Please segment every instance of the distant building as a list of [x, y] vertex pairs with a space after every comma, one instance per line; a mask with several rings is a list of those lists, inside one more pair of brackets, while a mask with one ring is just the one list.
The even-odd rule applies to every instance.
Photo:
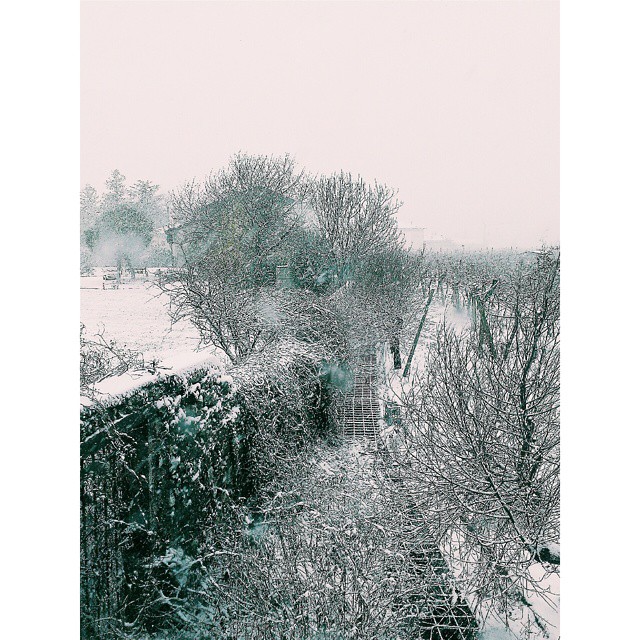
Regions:
[[445, 252], [459, 251], [464, 248], [464, 246], [453, 242], [447, 238], [440, 236], [438, 237], [434, 236], [424, 241], [424, 247], [426, 251]]
[[413, 228], [399, 228], [400, 233], [406, 248], [411, 251], [418, 252], [424, 250], [429, 251], [444, 252], [457, 251], [464, 247], [441, 235], [436, 235], [432, 234], [427, 236], [425, 228], [411, 227]]

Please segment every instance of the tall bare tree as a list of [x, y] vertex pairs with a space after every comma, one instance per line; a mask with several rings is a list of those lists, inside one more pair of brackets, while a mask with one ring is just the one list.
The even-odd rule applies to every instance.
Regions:
[[227, 167], [210, 176], [201, 184], [192, 181], [171, 194], [171, 203], [174, 225], [180, 229], [178, 239], [189, 261], [193, 263], [205, 256], [219, 255], [226, 252], [235, 252], [253, 267], [281, 258], [286, 240], [300, 224], [300, 201], [304, 195], [306, 182], [303, 172], [296, 170], [294, 161], [290, 156], [273, 157], [238, 154], [232, 158]]
[[183, 255], [183, 265], [165, 275], [159, 284], [171, 297], [171, 313], [174, 320], [184, 317], [189, 318], [199, 330], [203, 342], [221, 348], [233, 362], [239, 362], [254, 351], [262, 348], [277, 336], [281, 314], [273, 296], [276, 278], [276, 267], [286, 261], [292, 251], [291, 243], [300, 227], [300, 202], [304, 195], [306, 181], [289, 156], [280, 157], [252, 156], [240, 154], [233, 157], [227, 167], [212, 175], [202, 184], [191, 182], [171, 194], [176, 240]]

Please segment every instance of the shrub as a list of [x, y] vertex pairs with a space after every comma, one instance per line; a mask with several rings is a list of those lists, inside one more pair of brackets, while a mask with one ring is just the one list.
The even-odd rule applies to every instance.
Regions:
[[248, 370], [237, 374], [248, 390], [238, 389], [229, 378], [203, 370], [186, 375], [165, 377], [109, 404], [97, 404], [81, 412], [82, 637], [111, 637], [126, 632], [183, 631], [197, 627], [197, 620], [207, 613], [199, 595], [210, 556], [221, 550], [225, 539], [238, 529], [240, 520], [256, 506], [260, 488], [267, 484], [279, 465], [284, 465], [305, 442], [320, 435], [327, 426], [326, 400], [312, 365], [275, 370], [259, 389], [250, 385]]

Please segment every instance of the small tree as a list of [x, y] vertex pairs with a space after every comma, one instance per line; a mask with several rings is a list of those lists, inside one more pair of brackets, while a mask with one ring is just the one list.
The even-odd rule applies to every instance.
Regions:
[[174, 225], [180, 229], [179, 242], [188, 262], [193, 264], [201, 259], [232, 252], [242, 258], [258, 285], [275, 280], [275, 272], [272, 268], [277, 261], [288, 256], [287, 241], [300, 225], [300, 203], [305, 191], [304, 174], [295, 169], [295, 162], [288, 156], [281, 157], [253, 156], [238, 154], [232, 158], [227, 168], [213, 174], [201, 185], [193, 182], [170, 194]]
[[282, 310], [278, 308], [274, 294], [276, 266], [288, 261], [301, 225], [300, 201], [304, 194], [305, 182], [303, 174], [296, 170], [293, 160], [287, 156], [281, 158], [239, 155], [231, 159], [228, 167], [211, 176], [201, 185], [191, 182], [172, 194], [172, 206], [177, 238], [185, 264], [165, 275], [159, 285], [171, 298], [171, 312], [173, 319], [188, 317], [199, 330], [203, 343], [215, 345], [224, 351], [233, 362], [238, 362], [275, 340], [280, 331]]
[[390, 339], [393, 345], [399, 340], [399, 335], [405, 325], [410, 323], [418, 308], [421, 297], [418, 284], [420, 269], [419, 258], [397, 244], [393, 244], [372, 250], [363, 256], [355, 265], [353, 270], [354, 278], [351, 294], [361, 300], [361, 304], [369, 310], [366, 326], [366, 332], [373, 341]]
[[365, 183], [361, 177], [354, 178], [350, 173], [341, 172], [328, 176], [322, 176], [312, 182], [308, 200], [312, 213], [312, 219], [335, 271], [339, 285], [351, 279], [358, 264], [373, 255], [398, 245], [399, 238], [395, 216], [401, 204], [397, 199], [395, 191], [384, 185], [376, 183], [372, 186]]

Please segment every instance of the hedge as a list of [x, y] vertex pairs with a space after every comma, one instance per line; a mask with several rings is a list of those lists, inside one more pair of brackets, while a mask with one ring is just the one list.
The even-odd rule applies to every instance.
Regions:
[[[327, 392], [310, 368], [297, 368], [283, 387], [278, 380], [263, 380], [257, 401], [255, 389], [236, 389], [230, 378], [207, 370], [164, 377], [121, 398], [81, 410], [81, 634], [83, 638], [113, 638], [185, 628], [192, 623], [191, 612], [198, 610], [198, 587], [206, 571], [207, 562], [242, 511], [247, 512], [260, 498], [260, 492], [273, 476], [283, 451], [295, 451], [304, 443], [325, 434], [330, 427]], [[292, 386], [299, 391], [291, 395]]]

